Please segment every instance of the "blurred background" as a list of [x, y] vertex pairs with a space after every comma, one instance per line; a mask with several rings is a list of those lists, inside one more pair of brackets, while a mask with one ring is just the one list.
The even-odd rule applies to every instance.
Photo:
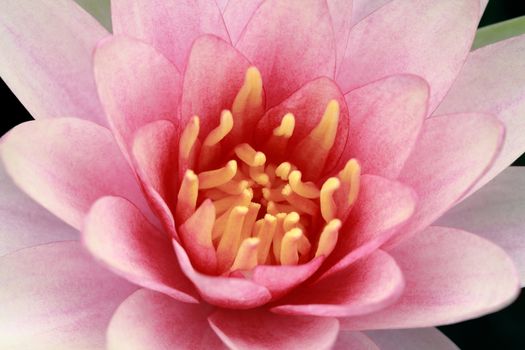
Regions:
[[[500, 350], [525, 350], [525, 294], [522, 289], [521, 295], [515, 303], [501, 311], [485, 317], [449, 326], [439, 328], [463, 350], [495, 349]], [[480, 27], [513, 18], [525, 15], [525, 0], [491, 0], [481, 21]], [[18, 124], [32, 119], [29, 114], [0, 79], [0, 99], [3, 105], [4, 116], [2, 122], [0, 133], [2, 135], [14, 126]], [[515, 162], [513, 166], [525, 166], [525, 154]], [[6, 111], [10, 112], [6, 116]], [[424, 350], [433, 350], [431, 349], [420, 349]]]

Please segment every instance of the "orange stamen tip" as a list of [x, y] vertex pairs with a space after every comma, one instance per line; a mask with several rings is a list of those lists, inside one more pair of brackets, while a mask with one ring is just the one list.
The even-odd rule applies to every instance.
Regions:
[[295, 228], [287, 232], [286, 232], [282, 240], [281, 246], [280, 259], [282, 265], [297, 265], [298, 261], [299, 261], [298, 244], [299, 241], [303, 235], [302, 229]]
[[337, 219], [333, 219], [325, 226], [320, 236], [317, 250], [315, 256], [317, 257], [322, 255], [326, 257], [331, 254], [335, 247], [338, 239], [338, 234], [340, 229], [342, 225], [341, 221]]
[[314, 199], [319, 197], [320, 193], [319, 189], [311, 182], [301, 182], [302, 174], [299, 170], [294, 170], [289, 174], [288, 178], [289, 184], [292, 190], [296, 193], [303, 197], [307, 198]]
[[221, 114], [219, 126], [218, 126], [209, 133], [204, 142], [203, 145], [209, 147], [217, 144], [225, 137], [226, 137], [233, 127], [233, 117], [231, 112], [225, 109]]
[[207, 171], [203, 172], [198, 175], [199, 181], [199, 189], [207, 189], [220, 186], [225, 184], [232, 180], [235, 175], [237, 171], [237, 162], [234, 160], [230, 160], [224, 167], [214, 170]]
[[328, 222], [334, 218], [337, 214], [337, 207], [335, 202], [333, 196], [336, 190], [340, 188], [341, 184], [338, 178], [332, 177], [325, 181], [321, 189], [320, 194], [320, 207], [322, 216], [325, 221]]
[[276, 128], [273, 131], [273, 135], [279, 137], [289, 138], [292, 136], [295, 126], [295, 118], [293, 114], [291, 113], [287, 113], [282, 119], [280, 125]]

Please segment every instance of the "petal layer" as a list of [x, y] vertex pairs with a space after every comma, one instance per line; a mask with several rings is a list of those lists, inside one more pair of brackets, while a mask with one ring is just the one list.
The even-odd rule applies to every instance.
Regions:
[[420, 76], [430, 83], [431, 89], [429, 112], [433, 111], [445, 95], [459, 72], [470, 49], [479, 19], [479, 0], [469, 0], [465, 1], [447, 0], [438, 1], [430, 0], [392, 0], [370, 15], [352, 28], [343, 63], [336, 79], [343, 91], [347, 92], [381, 78], [396, 74], [410, 73]]
[[144, 287], [165, 293], [178, 300], [191, 303], [197, 303], [195, 290], [180, 270], [169, 237], [156, 230], [145, 218], [136, 207], [124, 199], [116, 197], [104, 197], [94, 204], [86, 218], [83, 230], [83, 241], [88, 250], [97, 258], [118, 274], [135, 283]]
[[280, 348], [294, 350], [306, 350], [329, 349], [336, 339], [339, 328], [338, 319], [330, 318], [285, 316], [272, 314], [265, 310], [254, 310], [239, 312], [224, 310], [218, 310], [209, 317], [210, 325], [225, 344], [234, 349], [275, 349]]
[[95, 200], [105, 195], [118, 195], [130, 200], [138, 205], [144, 213], [150, 213], [131, 169], [122, 156], [109, 130], [90, 122], [71, 118], [60, 118], [27, 122], [17, 126], [4, 137], [0, 147], [1, 155], [7, 171], [17, 184], [35, 200], [63, 220], [79, 230], [82, 225], [83, 218]]
[[381, 350], [368, 336], [361, 332], [345, 331], [340, 331], [337, 340], [332, 349], [333, 350], [346, 350], [350, 349], [355, 350]]
[[469, 198], [458, 204], [438, 219], [436, 224], [466, 230], [479, 235], [499, 245], [510, 255], [517, 266], [521, 279], [522, 286], [525, 286], [525, 193], [525, 167], [510, 167]]
[[0, 347], [4, 349], [81, 349], [86, 350], [103, 348], [105, 343], [105, 331], [113, 313], [119, 304], [137, 288], [102, 268], [86, 253], [79, 242], [60, 242], [28, 248], [0, 258], [0, 301], [2, 308], [0, 315]]
[[92, 52], [98, 41], [109, 34], [97, 21], [71, 0], [42, 1], [20, 0], [7, 0], [2, 2], [2, 9], [0, 16], [0, 75], [6, 83], [28, 110], [34, 118], [70, 117], [72, 116], [93, 121], [102, 125], [108, 125], [98, 98], [92, 71]]
[[107, 349], [112, 350], [126, 349], [143, 350], [156, 349], [160, 350], [177, 349], [197, 350], [216, 349], [226, 349], [225, 346], [209, 326], [207, 317], [211, 310], [208, 306], [182, 303], [162, 294], [150, 290], [142, 289], [135, 292], [122, 303], [114, 314], [108, 329], [108, 337]]
[[378, 329], [426, 327], [453, 323], [473, 318], [496, 311], [512, 302], [519, 293], [519, 280], [513, 263], [503, 250], [494, 244], [473, 234], [455, 229], [440, 227], [431, 227], [404, 242], [388, 252], [395, 258], [403, 273], [406, 283], [405, 292], [398, 301], [389, 307], [375, 313], [343, 320], [344, 327], [350, 329]]
[[471, 111], [487, 113], [497, 116], [506, 127], [507, 135], [500, 154], [489, 171], [476, 185], [475, 190], [482, 186], [508, 166], [525, 151], [525, 105], [525, 91], [523, 87], [525, 83], [525, 35], [504, 41], [476, 50], [470, 54], [461, 73], [443, 102], [438, 108], [437, 113], [457, 113]]
[[368, 331], [364, 333], [382, 350], [419, 350], [423, 349], [442, 350], [460, 350], [455, 344], [436, 328], [419, 328], [417, 329], [385, 330], [375, 331]]

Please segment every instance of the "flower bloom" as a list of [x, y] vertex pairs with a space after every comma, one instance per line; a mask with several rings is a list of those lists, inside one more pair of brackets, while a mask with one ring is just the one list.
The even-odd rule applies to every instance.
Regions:
[[[524, 126], [525, 36], [469, 52], [483, 6], [478, 0], [417, 0], [357, 1], [341, 0], [192, 1], [112, 0], [113, 36], [71, 0], [39, 1], [7, 0], [0, 16], [0, 74], [37, 120], [19, 125], [1, 139], [0, 149], [4, 167], [1, 181], [8, 198], [2, 201], [2, 240], [0, 264], [0, 344], [6, 348], [167, 349], [279, 349], [417, 349], [430, 342], [443, 349], [455, 347], [434, 328], [399, 330], [392, 329], [432, 327], [476, 317], [505, 306], [515, 298], [525, 274], [522, 208], [525, 182], [522, 170], [506, 171], [480, 192], [472, 194], [502, 171], [525, 150]], [[499, 194], [515, 200], [495, 204], [489, 201]], [[15, 190], [6, 173], [32, 200]], [[468, 228], [502, 246], [471, 233]]]

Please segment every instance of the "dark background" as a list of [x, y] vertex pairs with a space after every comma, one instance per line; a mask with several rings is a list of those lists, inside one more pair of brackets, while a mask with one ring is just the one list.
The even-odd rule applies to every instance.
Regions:
[[[477, 319], [439, 328], [456, 343], [463, 350], [477, 349], [518, 350], [525, 349], [525, 293], [522, 289], [521, 296], [514, 304], [499, 312]], [[2, 135], [15, 125], [32, 119], [26, 110], [0, 79], [0, 96], [2, 100], [3, 122], [1, 126], [0, 135]], [[491, 0], [483, 17], [480, 26], [488, 25], [508, 19], [525, 15], [525, 0]], [[513, 164], [525, 167], [525, 154]], [[424, 350], [433, 350], [431, 349], [420, 349]]]

